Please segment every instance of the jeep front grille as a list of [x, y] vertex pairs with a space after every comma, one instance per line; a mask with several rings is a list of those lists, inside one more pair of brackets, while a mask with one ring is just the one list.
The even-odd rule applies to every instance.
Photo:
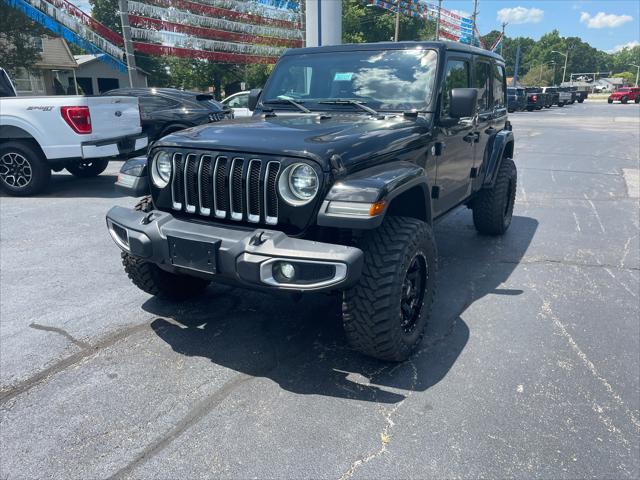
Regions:
[[270, 161], [239, 155], [212, 155], [196, 153], [175, 153], [172, 158], [173, 170], [171, 185], [172, 207], [175, 210], [223, 219], [275, 225], [278, 221], [277, 175], [280, 169], [280, 161]]

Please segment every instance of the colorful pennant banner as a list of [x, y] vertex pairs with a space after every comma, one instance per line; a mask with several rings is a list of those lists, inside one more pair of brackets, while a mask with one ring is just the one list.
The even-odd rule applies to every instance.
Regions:
[[30, 0], [34, 5], [22, 0], [2, 0], [8, 5], [21, 11], [28, 17], [67, 41], [78, 46], [90, 54], [105, 54], [98, 57], [101, 61], [122, 72], [128, 71], [126, 65], [122, 62], [123, 52], [115, 46], [98, 36], [75, 18], [65, 13], [60, 9], [46, 2], [35, 0]]

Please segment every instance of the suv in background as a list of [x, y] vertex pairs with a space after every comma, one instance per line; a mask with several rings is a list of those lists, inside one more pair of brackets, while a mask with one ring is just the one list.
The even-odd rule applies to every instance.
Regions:
[[623, 87], [612, 93], [608, 98], [608, 103], [612, 103], [615, 101], [619, 101], [624, 104], [628, 103], [629, 101], [633, 101], [636, 103], [640, 103], [640, 87]]
[[508, 111], [511, 113], [517, 111], [523, 111], [526, 107], [526, 98], [525, 89], [521, 87], [507, 87]]
[[108, 231], [122, 252], [123, 267], [134, 284], [149, 294], [181, 299], [201, 293], [212, 280], [242, 287], [294, 292], [323, 291], [341, 295], [343, 328], [351, 345], [362, 353], [384, 360], [405, 361], [421, 342], [435, 297], [438, 255], [432, 224], [461, 205], [472, 209], [474, 226], [481, 234], [503, 235], [511, 224], [516, 192], [516, 167], [513, 161], [514, 138], [508, 118], [504, 59], [491, 52], [453, 42], [390, 42], [291, 49], [282, 54], [263, 90], [251, 91], [249, 105], [255, 112], [252, 117], [177, 132], [153, 144], [146, 163], [133, 168], [123, 167], [118, 183], [133, 195], [150, 194], [133, 209], [115, 206], [107, 214]]
[[528, 87], [525, 89], [526, 97], [526, 107], [527, 111], [540, 110], [544, 107], [545, 95], [540, 87]]
[[251, 116], [253, 112], [249, 111], [248, 105], [249, 91], [242, 91], [231, 95], [222, 100], [221, 104], [228, 108], [232, 109], [235, 117], [246, 117]]
[[109, 96], [132, 96], [138, 98], [140, 109], [143, 132], [148, 136], [150, 142], [155, 141], [173, 132], [199, 125], [233, 118], [233, 112], [216, 101], [212, 95], [169, 88], [122, 88], [109, 91], [103, 94]]
[[542, 87], [542, 91], [546, 94], [545, 106], [549, 105], [550, 106], [555, 105], [562, 106], [559, 101], [559, 97], [558, 88], [549, 86], [547, 87]]

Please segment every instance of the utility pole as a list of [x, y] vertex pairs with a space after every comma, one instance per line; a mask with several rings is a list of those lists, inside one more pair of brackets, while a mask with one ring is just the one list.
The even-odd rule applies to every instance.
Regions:
[[503, 48], [505, 40], [505, 28], [508, 24], [507, 22], [503, 22], [502, 25], [502, 34], [500, 48], [500, 53], [501, 57], [503, 53]]
[[119, 5], [121, 22], [124, 45], [129, 82], [129, 86], [133, 88], [134, 86], [134, 73], [136, 70], [136, 65], [134, 51], [131, 36], [131, 31], [128, 16], [128, 9], [127, 0], [119, 0]]
[[[475, 36], [477, 31], [477, 16], [479, 12], [478, 11], [478, 0], [474, 0], [474, 8], [472, 18], [473, 28], [472, 32], [472, 36], [475, 40]], [[473, 45], [473, 40], [472, 43]]]
[[438, 0], [438, 10], [436, 24], [436, 40], [439, 40], [440, 24], [441, 14], [442, 4], [443, 0]]
[[395, 30], [395, 34], [394, 41], [397, 42], [399, 41], [399, 37], [400, 19], [400, 0], [396, 0], [396, 9]]

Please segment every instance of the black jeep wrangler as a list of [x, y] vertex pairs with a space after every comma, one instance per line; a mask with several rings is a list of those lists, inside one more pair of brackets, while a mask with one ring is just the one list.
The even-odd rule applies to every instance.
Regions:
[[514, 139], [508, 119], [504, 62], [498, 55], [459, 43], [439, 42], [405, 42], [330, 46], [288, 50], [279, 61], [262, 91], [252, 91], [250, 99], [254, 117], [205, 125], [174, 133], [151, 145], [147, 161], [133, 160], [124, 165], [117, 183], [134, 197], [149, 194], [134, 210], [115, 206], [106, 214], [109, 232], [122, 251], [123, 266], [134, 284], [150, 294], [179, 299], [201, 293], [212, 280], [245, 287], [295, 291], [327, 291], [341, 294], [345, 334], [354, 348], [378, 359], [397, 361], [406, 359], [421, 341], [434, 299], [438, 256], [432, 230], [434, 222], [460, 205], [472, 208], [474, 225], [481, 234], [503, 235], [511, 223], [516, 191], [516, 168], [513, 161]]

